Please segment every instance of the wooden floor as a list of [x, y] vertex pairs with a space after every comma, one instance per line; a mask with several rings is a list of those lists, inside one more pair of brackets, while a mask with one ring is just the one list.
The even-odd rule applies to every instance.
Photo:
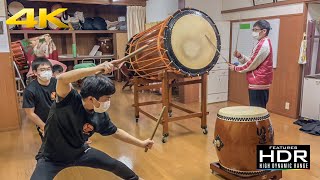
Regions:
[[[208, 127], [209, 132], [206, 136], [202, 132], [199, 119], [191, 119], [169, 124], [170, 134], [169, 141], [165, 144], [161, 143], [162, 133], [162, 128], [160, 127], [157, 132], [155, 138], [155, 144], [152, 150], [145, 153], [143, 149], [132, 146], [116, 140], [111, 137], [103, 137], [97, 134], [92, 137], [92, 146], [105, 152], [123, 162], [131, 168], [140, 176], [148, 180], [213, 180], [222, 178], [212, 174], [208, 164], [218, 160], [212, 143], [216, 114], [219, 109], [226, 106], [232, 106], [237, 104], [231, 103], [209, 104]], [[13, 131], [0, 133], [0, 180], [20, 180], [29, 179], [34, 169], [36, 162], [34, 158], [40, 145], [40, 139], [33, 125], [24, 118], [22, 121], [23, 125], [21, 129]], [[286, 118], [275, 114], [271, 114], [272, 121], [275, 132], [275, 144], [302, 144], [311, 145], [311, 170], [283, 171], [283, 179], [296, 179], [311, 180], [320, 179], [320, 148], [319, 137], [306, 134], [299, 131], [299, 126], [293, 124], [293, 119]], [[109, 113], [114, 123], [119, 127], [139, 138], [144, 139], [150, 136], [156, 123], [142, 115], [138, 124], [134, 119], [134, 112], [131, 106], [133, 102], [133, 93], [130, 91], [121, 91], [121, 84], [117, 84], [118, 92], [112, 97], [111, 106]], [[74, 167], [63, 170], [55, 179], [62, 180], [82, 179], [99, 180], [105, 179], [114, 180], [118, 178], [107, 172], [99, 170], [87, 168]], [[145, 92], [142, 96], [144, 100], [154, 99], [160, 99], [160, 96]], [[156, 114], [160, 113], [160, 106], [155, 105], [148, 108], [148, 111], [152, 111]], [[199, 103], [187, 104], [188, 108], [194, 109], [199, 108]], [[182, 113], [174, 109], [174, 115]]]

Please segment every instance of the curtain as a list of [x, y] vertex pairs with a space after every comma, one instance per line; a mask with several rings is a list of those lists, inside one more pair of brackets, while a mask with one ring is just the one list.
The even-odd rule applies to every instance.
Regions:
[[127, 9], [127, 23], [128, 39], [129, 39], [136, 34], [145, 30], [146, 13], [146, 9], [145, 7], [137, 6], [128, 6]]

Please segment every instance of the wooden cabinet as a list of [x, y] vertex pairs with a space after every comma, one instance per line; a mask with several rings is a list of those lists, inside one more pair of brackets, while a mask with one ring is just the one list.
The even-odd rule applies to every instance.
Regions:
[[220, 102], [227, 101], [228, 99], [228, 65], [227, 67], [226, 63], [220, 62], [218, 62], [215, 66], [210, 72], [208, 78], [208, 95], [207, 102], [210, 103]]

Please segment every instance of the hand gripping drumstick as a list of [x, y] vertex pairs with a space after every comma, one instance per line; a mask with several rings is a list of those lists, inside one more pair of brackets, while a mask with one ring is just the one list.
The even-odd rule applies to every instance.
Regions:
[[[152, 140], [160, 123], [162, 119], [164, 111], [165, 111], [166, 107], [167, 106], [163, 106], [162, 110], [158, 119], [157, 122], [156, 126], [150, 139], [151, 140]], [[149, 151], [148, 150], [148, 148], [145, 148], [145, 152]]]
[[214, 46], [217, 51], [227, 64], [230, 65], [230, 64], [227, 59], [223, 56], [222, 55], [220, 51], [218, 49], [209, 38], [206, 34], [205, 36], [212, 46]]
[[[144, 46], [138, 49], [126, 56], [122, 58], [117, 60], [111, 61], [111, 64], [115, 65], [115, 66], [120, 64], [126, 61], [132, 57], [140, 53], [147, 48], [148, 48], [149, 45], [144, 45]], [[103, 71], [99, 71], [101, 72], [96, 73], [96, 75], [103, 73]]]

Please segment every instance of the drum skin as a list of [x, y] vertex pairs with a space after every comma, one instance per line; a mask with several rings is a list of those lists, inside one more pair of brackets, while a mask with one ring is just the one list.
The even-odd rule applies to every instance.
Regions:
[[219, 162], [223, 167], [240, 174], [244, 172], [260, 172], [256, 169], [257, 165], [256, 157], [257, 157], [256, 151], [257, 145], [273, 145], [274, 141], [274, 133], [269, 115], [267, 111], [259, 115], [254, 112], [249, 117], [246, 115], [240, 115], [238, 110], [243, 108], [243, 111], [251, 111], [253, 108], [256, 109], [259, 107], [243, 107], [229, 107], [229, 112], [233, 110], [238, 108], [234, 114], [230, 113], [227, 115], [225, 114], [221, 115], [221, 109], [217, 116], [215, 127], [214, 137], [214, 141]]
[[[219, 33], [213, 21], [203, 12], [190, 8], [180, 10], [170, 17], [158, 24], [132, 37], [127, 44], [126, 51], [127, 54], [131, 53], [145, 45], [149, 45], [149, 47], [141, 53], [130, 59], [130, 70], [135, 72], [135, 74], [148, 79], [156, 79], [161, 72], [165, 71], [170, 71], [178, 74], [182, 74], [190, 76], [198, 76], [206, 73], [211, 70], [218, 61], [219, 55], [214, 47], [211, 46], [205, 36], [206, 34], [210, 38], [220, 51], [220, 40]], [[191, 27], [193, 23], [186, 20], [193, 19], [203, 22], [199, 26], [198, 31], [188, 34], [188, 28], [182, 28], [185, 26]], [[207, 52], [205, 59], [200, 57]], [[187, 38], [189, 34], [191, 38]], [[201, 63], [201, 66], [196, 66]], [[204, 62], [200, 62], [204, 59]]]

